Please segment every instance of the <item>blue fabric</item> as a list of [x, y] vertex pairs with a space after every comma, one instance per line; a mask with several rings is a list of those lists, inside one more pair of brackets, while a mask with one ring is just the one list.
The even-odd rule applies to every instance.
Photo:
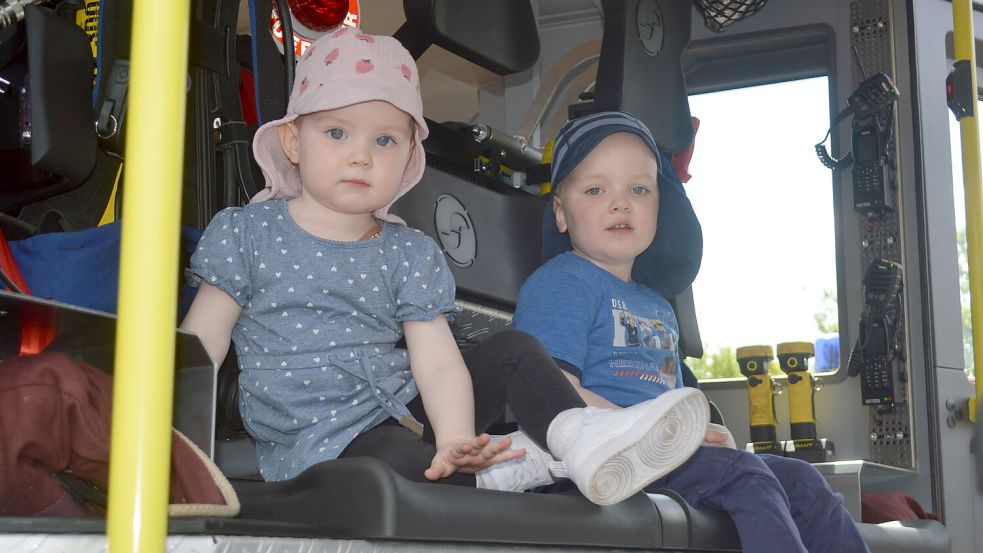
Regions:
[[[660, 174], [659, 179], [660, 202], [656, 237], [652, 244], [636, 258], [632, 273], [633, 280], [648, 286], [666, 297], [673, 297], [690, 287], [698, 272], [702, 261], [703, 243], [702, 228], [679, 178], [673, 169], [668, 157], [659, 151]], [[541, 258], [543, 262], [572, 249], [568, 233], [560, 233], [556, 225], [551, 197], [546, 203], [542, 229], [542, 247]]]
[[[15, 259], [33, 295], [42, 298], [51, 299], [78, 306], [111, 313], [117, 312], [121, 223], [113, 223], [79, 231], [48, 233], [9, 243]], [[183, 251], [190, 253], [200, 237], [201, 230], [182, 226], [181, 233]], [[188, 290], [181, 291], [178, 321], [189, 306]], [[175, 286], [178, 282], [178, 273], [175, 271]]]
[[[680, 361], [681, 374], [683, 386], [700, 389], [699, 381], [688, 366], [684, 361]], [[580, 369], [561, 359], [553, 358], [553, 359], [561, 369], [575, 376], [579, 379], [581, 378], [581, 373]]]
[[652, 289], [637, 283], [626, 283], [589, 261], [572, 252], [567, 252], [551, 260], [537, 270], [520, 289], [512, 326], [532, 335], [542, 343], [553, 357], [567, 362], [581, 370], [580, 384], [622, 407], [636, 404], [683, 384], [678, 357], [678, 327], [671, 305]]
[[[694, 507], [719, 509], [728, 513], [734, 521], [739, 534], [742, 553], [870, 553], [853, 520], [842, 504], [842, 495], [833, 491], [815, 468], [801, 460], [770, 455], [757, 455], [741, 450], [703, 446], [685, 464], [645, 488], [647, 493], [658, 493], [666, 489], [675, 491]], [[546, 489], [546, 493], [565, 493], [577, 490], [570, 480], [562, 480]]]
[[638, 136], [654, 153], [659, 154], [656, 142], [649, 129], [639, 119], [625, 112], [607, 111], [589, 115], [569, 121], [560, 130], [554, 144], [551, 165], [551, 182], [556, 190], [562, 181], [605, 138], [613, 133], [624, 132]]
[[695, 388], [699, 389], [700, 387], [699, 382], [692, 370], [685, 362], [681, 360], [680, 363], [683, 386]]
[[327, 240], [309, 234], [294, 222], [287, 208], [286, 198], [226, 209], [215, 215], [190, 262], [195, 282], [203, 280], [220, 289], [243, 307], [232, 334], [239, 364], [240, 408], [245, 427], [256, 440], [259, 469], [265, 480], [290, 479], [315, 463], [336, 458], [358, 434], [393, 416], [397, 420], [411, 415], [405, 404], [418, 395], [406, 350], [395, 346], [403, 338], [403, 321], [432, 320], [455, 310], [453, 277], [436, 242], [417, 230], [383, 221], [380, 236], [350, 243]]
[[840, 353], [839, 336], [836, 335], [828, 338], [817, 338], [814, 344], [815, 357], [814, 372], [823, 372], [832, 371], [840, 367]]
[[757, 455], [741, 450], [717, 447], [701, 447], [688, 461], [668, 475], [650, 485], [646, 490], [653, 492], [664, 488], [676, 491], [690, 504], [698, 508], [712, 507], [724, 510], [732, 517], [738, 530], [743, 553], [785, 552], [790, 553], [862, 553], [868, 550], [854, 522], [842, 504], [842, 496], [832, 490], [817, 470], [808, 463], [800, 460], [770, 455]]

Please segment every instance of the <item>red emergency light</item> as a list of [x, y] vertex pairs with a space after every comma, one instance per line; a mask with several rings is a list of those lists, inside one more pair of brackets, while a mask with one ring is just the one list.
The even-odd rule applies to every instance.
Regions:
[[314, 31], [322, 32], [340, 25], [345, 19], [349, 11], [349, 0], [288, 0], [289, 9], [301, 24]]
[[[358, 0], [287, 0], [288, 8], [292, 14], [294, 34], [293, 41], [295, 55], [299, 58], [314, 41], [328, 30], [341, 26], [358, 28], [360, 24], [360, 17]], [[273, 5], [269, 26], [272, 35], [277, 43], [282, 47], [284, 42], [282, 24], [278, 11]]]

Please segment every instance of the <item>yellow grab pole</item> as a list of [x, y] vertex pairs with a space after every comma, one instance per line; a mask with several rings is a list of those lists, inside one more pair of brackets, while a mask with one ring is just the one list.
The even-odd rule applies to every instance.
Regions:
[[134, 0], [124, 181], [126, 187], [122, 221], [118, 324], [116, 340], [107, 532], [112, 553], [151, 553], [164, 551], [167, 533], [177, 293], [175, 279], [178, 255], [186, 93], [190, 0]]
[[955, 60], [968, 60], [970, 69], [973, 104], [972, 115], [963, 116], [959, 121], [962, 151], [962, 163], [965, 193], [965, 202], [972, 329], [974, 348], [974, 364], [976, 375], [975, 397], [970, 400], [970, 417], [975, 420], [977, 403], [983, 395], [983, 335], [983, 193], [981, 189], [981, 163], [978, 113], [979, 107], [975, 101], [977, 88], [976, 62], [972, 4], [972, 0], [953, 0], [954, 40]]

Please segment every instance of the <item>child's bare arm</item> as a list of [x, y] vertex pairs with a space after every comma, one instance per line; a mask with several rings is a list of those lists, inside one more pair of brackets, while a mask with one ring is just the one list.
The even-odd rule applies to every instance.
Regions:
[[594, 392], [583, 387], [578, 377], [564, 370], [561, 370], [562, 373], [568, 380], [584, 401], [588, 405], [600, 408], [615, 409], [621, 408]]
[[179, 328], [195, 332], [201, 338], [209, 355], [216, 366], [220, 365], [227, 354], [231, 341], [232, 331], [241, 311], [241, 307], [230, 296], [220, 289], [206, 283], [202, 282], [191, 306]]
[[469, 373], [445, 318], [440, 315], [431, 321], [408, 321], [403, 324], [410, 357], [411, 369], [436, 439], [437, 452], [432, 465], [424, 474], [432, 480], [448, 476], [457, 471], [474, 472], [500, 462], [523, 455], [525, 450], [509, 450], [509, 440], [490, 442], [487, 434], [475, 437], [474, 402], [472, 384]]
[[469, 373], [444, 317], [440, 315], [431, 321], [408, 321], [403, 323], [413, 376], [420, 391], [424, 406], [434, 430], [438, 447], [450, 441], [468, 440], [474, 437], [474, 406], [472, 385]]

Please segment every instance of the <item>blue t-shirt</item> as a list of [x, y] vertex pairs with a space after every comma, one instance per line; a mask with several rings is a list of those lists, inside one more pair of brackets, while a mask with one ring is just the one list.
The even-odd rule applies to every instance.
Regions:
[[672, 307], [665, 298], [650, 288], [635, 282], [627, 283], [571, 251], [552, 259], [537, 270], [521, 288], [513, 321], [514, 327], [535, 336], [553, 356], [578, 368], [581, 385], [620, 406], [627, 407], [655, 397], [666, 391], [683, 385], [678, 352], [678, 326]]

